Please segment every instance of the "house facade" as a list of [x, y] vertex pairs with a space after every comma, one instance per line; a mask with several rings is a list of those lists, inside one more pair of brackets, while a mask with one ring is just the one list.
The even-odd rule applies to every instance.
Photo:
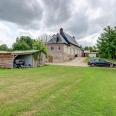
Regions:
[[60, 28], [60, 32], [55, 35], [53, 35], [51, 39], [47, 42], [47, 47], [48, 51], [51, 56], [48, 60], [48, 62], [52, 62], [57, 63], [63, 62], [74, 59], [74, 57], [78, 57], [83, 55], [82, 54], [83, 50], [82, 49], [79, 45], [75, 39], [75, 37], [71, 37], [71, 36], [64, 32], [62, 28]]

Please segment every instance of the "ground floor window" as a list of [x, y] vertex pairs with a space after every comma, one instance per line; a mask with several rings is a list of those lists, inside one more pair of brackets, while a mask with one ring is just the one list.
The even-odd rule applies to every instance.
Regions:
[[60, 51], [60, 46], [57, 46], [57, 51]]
[[51, 46], [50, 50], [51, 49], [52, 52], [54, 49], [55, 48]]

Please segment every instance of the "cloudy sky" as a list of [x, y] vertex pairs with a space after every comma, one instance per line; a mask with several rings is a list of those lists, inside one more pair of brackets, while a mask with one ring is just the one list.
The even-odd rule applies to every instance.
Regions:
[[75, 36], [77, 42], [83, 46], [90, 46], [95, 44], [97, 39], [101, 32], [103, 32], [103, 28], [107, 26], [107, 25], [116, 26], [116, 0], [0, 0], [0, 45], [2, 44], [6, 44], [10, 47], [14, 41], [15, 42], [16, 37], [20, 37], [22, 35], [27, 35], [32, 37], [35, 38], [40, 35], [45, 34], [53, 35], [54, 34], [58, 33], [60, 28], [62, 27], [65, 32], [72, 36]]

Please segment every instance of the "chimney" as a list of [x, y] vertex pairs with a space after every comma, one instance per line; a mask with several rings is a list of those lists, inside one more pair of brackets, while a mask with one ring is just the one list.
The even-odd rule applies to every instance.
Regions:
[[63, 29], [64, 28], [60, 28], [60, 33], [62, 36]]
[[74, 35], [73, 38], [75, 39]]

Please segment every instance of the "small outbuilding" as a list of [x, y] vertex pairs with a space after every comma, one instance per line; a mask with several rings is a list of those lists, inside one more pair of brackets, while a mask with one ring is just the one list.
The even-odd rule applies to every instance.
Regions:
[[42, 51], [38, 50], [27, 50], [25, 51], [15, 51], [11, 52], [7, 51], [0, 51], [0, 67], [5, 68], [13, 68], [14, 66], [14, 61], [18, 59], [23, 59], [25, 62], [25, 66], [29, 66], [28, 65], [32, 67], [43, 66], [45, 65], [46, 59], [46, 53]]
[[90, 52], [90, 50], [85, 50], [83, 53], [83, 57], [97, 57], [98, 52]]
[[93, 57], [93, 58], [97, 57], [98, 52], [90, 52], [89, 55], [89, 57]]

